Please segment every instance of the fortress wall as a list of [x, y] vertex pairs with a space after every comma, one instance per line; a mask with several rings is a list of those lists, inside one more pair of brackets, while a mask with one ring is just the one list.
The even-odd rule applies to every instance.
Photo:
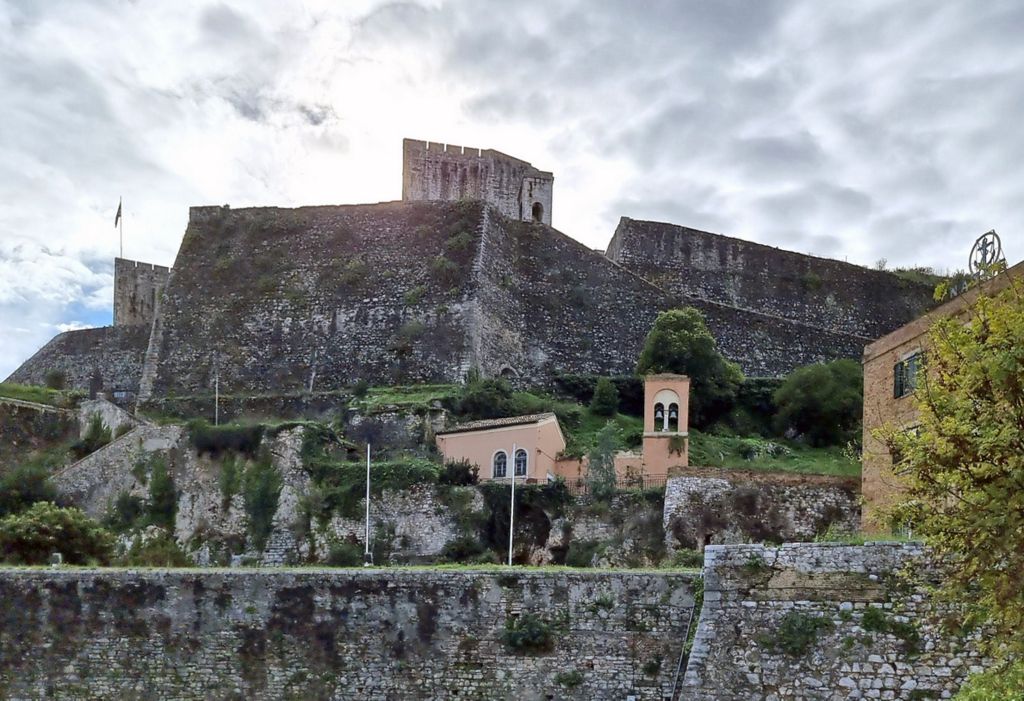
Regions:
[[[476, 699], [564, 699], [660, 701], [669, 694], [693, 603], [693, 575], [677, 573], [346, 570], [58, 570], [0, 569], [0, 597], [6, 603], [0, 625], [0, 696], [25, 699], [193, 698]], [[551, 627], [551, 649], [535, 651], [511, 650], [501, 641], [507, 622], [532, 612]]]
[[34, 385], [44, 385], [47, 371], [58, 370], [66, 374], [66, 388], [87, 391], [95, 389], [106, 393], [113, 398], [115, 392], [124, 391], [134, 395], [137, 391], [150, 330], [146, 325], [104, 327], [69, 331], [57, 335], [17, 369], [6, 381]]
[[0, 474], [12, 467], [27, 456], [30, 451], [45, 448], [56, 443], [77, 437], [79, 430], [78, 418], [73, 411], [23, 401], [0, 398]]
[[[152, 397], [212, 393], [215, 355], [220, 361], [220, 391], [226, 394], [293, 393], [341, 389], [363, 379], [375, 384], [450, 381], [460, 378], [468, 362], [467, 320], [472, 289], [471, 272], [480, 216], [479, 203], [389, 203], [358, 206], [242, 209], [194, 208], [163, 302], [152, 354]], [[449, 237], [464, 232], [461, 246], [450, 248]]]
[[120, 326], [142, 324], [151, 325], [155, 313], [157, 302], [167, 281], [169, 268], [115, 257], [113, 314], [114, 326]]
[[[862, 546], [800, 543], [774, 547], [753, 545], [711, 546], [705, 551], [704, 602], [680, 697], [692, 701], [745, 701], [770, 698], [798, 701], [825, 699], [894, 699], [899, 700], [951, 698], [969, 673], [980, 671], [985, 664], [977, 649], [978, 633], [960, 636], [944, 626], [951, 610], [928, 592], [940, 576], [928, 566], [925, 550], [916, 544], [873, 543]], [[802, 647], [803, 631], [812, 631]]]
[[931, 286], [905, 280], [891, 273], [872, 270], [840, 261], [810, 256], [724, 236], [670, 224], [635, 220], [623, 216], [608, 247], [607, 256], [654, 283], [684, 296], [703, 299], [783, 317], [870, 340], [879, 337], [919, 316], [934, 305]]
[[810, 541], [833, 527], [852, 534], [858, 530], [860, 521], [859, 484], [856, 479], [815, 475], [806, 475], [712, 468], [703, 470], [691, 468], [667, 479], [663, 518], [667, 548], [699, 548], [706, 544]]

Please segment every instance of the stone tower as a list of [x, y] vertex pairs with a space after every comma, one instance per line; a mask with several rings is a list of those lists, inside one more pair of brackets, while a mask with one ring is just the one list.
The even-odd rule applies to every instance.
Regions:
[[553, 173], [538, 170], [529, 163], [497, 151], [403, 139], [403, 186], [402, 197], [403, 201], [479, 199], [488, 202], [509, 218], [551, 224]]

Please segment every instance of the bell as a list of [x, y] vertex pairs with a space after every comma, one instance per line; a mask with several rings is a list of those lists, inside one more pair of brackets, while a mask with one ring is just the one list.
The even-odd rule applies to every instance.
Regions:
[[662, 419], [664, 415], [663, 411], [660, 407], [655, 409], [655, 418], [658, 419]]
[[674, 420], [678, 418], [678, 410], [676, 409], [671, 409], [670, 411], [669, 418]]

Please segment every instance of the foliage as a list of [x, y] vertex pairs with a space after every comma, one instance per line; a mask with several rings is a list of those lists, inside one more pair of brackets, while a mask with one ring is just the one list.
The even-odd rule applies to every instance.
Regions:
[[46, 564], [53, 553], [60, 552], [67, 564], [105, 564], [109, 562], [114, 546], [113, 536], [105, 529], [76, 508], [62, 508], [48, 502], [38, 502], [23, 512], [0, 519], [0, 559], [11, 564]]
[[362, 565], [364, 562], [364, 547], [357, 543], [349, 541], [336, 541], [330, 544], [327, 557], [326, 564], [333, 567], [353, 567]]
[[246, 511], [249, 517], [249, 531], [256, 549], [262, 551], [273, 528], [273, 518], [277, 510], [279, 496], [283, 483], [281, 476], [270, 460], [269, 456], [262, 456], [246, 469], [242, 479], [242, 492]]
[[832, 629], [834, 624], [827, 618], [811, 615], [797, 611], [792, 611], [784, 615], [773, 637], [761, 636], [759, 642], [774, 650], [780, 651], [792, 657], [798, 657], [804, 655], [817, 640], [819, 633]]
[[115, 533], [125, 533], [143, 524], [146, 511], [145, 503], [141, 498], [132, 495], [126, 491], [119, 493], [114, 502], [110, 504], [102, 523], [107, 528]]
[[161, 458], [157, 458], [152, 461], [149, 482], [149, 491], [148, 520], [150, 524], [159, 526], [170, 530], [174, 530], [177, 505], [177, 495], [172, 477], [168, 470], [166, 461]]
[[614, 465], [614, 456], [618, 443], [617, 426], [612, 422], [608, 422], [604, 428], [598, 433], [596, 444], [589, 454], [589, 462], [586, 480], [590, 494], [596, 499], [607, 501], [614, 495], [617, 481]]
[[55, 369], [48, 369], [44, 375], [44, 384], [46, 388], [53, 390], [61, 390], [65, 389], [67, 379], [67, 375], [63, 370]]
[[[521, 548], [525, 546], [542, 546], [550, 533], [551, 521], [564, 516], [567, 507], [573, 500], [563, 480], [557, 480], [542, 485], [534, 484], [517, 485], [515, 495], [515, 543]], [[496, 482], [485, 482], [479, 486], [486, 507], [487, 519], [481, 530], [484, 542], [489, 548], [506, 554], [509, 541], [510, 485]]]
[[447, 461], [438, 479], [438, 483], [442, 485], [457, 486], [466, 486], [478, 484], [478, 475], [479, 469], [475, 464], [471, 463], [467, 460]]
[[781, 433], [791, 429], [806, 437], [812, 446], [838, 445], [858, 438], [860, 434], [863, 399], [863, 376], [860, 362], [848, 359], [841, 359], [823, 364], [819, 363], [799, 368], [790, 374], [774, 396], [778, 411], [775, 420], [777, 430]]
[[980, 296], [965, 316], [940, 319], [929, 331], [928, 352], [914, 397], [919, 422], [913, 432], [890, 427], [879, 433], [899, 459], [893, 467], [906, 486], [908, 504], [916, 504], [915, 535], [923, 536], [945, 568], [944, 590], [952, 599], [967, 603], [966, 618], [969, 623], [985, 622], [993, 634], [991, 653], [1019, 660], [1024, 649], [1024, 550], [1018, 546], [1024, 526], [1024, 409], [1024, 293], [1011, 278], [1009, 287], [997, 296]]
[[404, 304], [407, 306], [413, 306], [419, 303], [423, 298], [427, 291], [427, 287], [424, 285], [418, 285], [407, 290], [403, 298]]
[[365, 378], [360, 378], [353, 386], [352, 393], [355, 398], [360, 399], [364, 398], [368, 393], [370, 386], [369, 382]]
[[619, 403], [619, 396], [618, 391], [614, 383], [609, 378], [603, 377], [598, 380], [590, 405], [590, 410], [594, 415], [611, 417], [617, 412]]
[[605, 543], [599, 540], [586, 540], [572, 539], [566, 554], [565, 563], [566, 566], [581, 568], [592, 567], [595, 557], [599, 555], [604, 549]]
[[56, 406], [66, 406], [82, 394], [75, 392], [63, 392], [45, 387], [4, 382], [0, 384], [0, 397]]
[[222, 453], [229, 451], [242, 454], [251, 457], [255, 457], [261, 444], [265, 428], [262, 424], [245, 425], [239, 424], [227, 424], [214, 426], [201, 419], [189, 421], [188, 426], [191, 443], [200, 455], [205, 454], [216, 457]]
[[101, 416], [97, 412], [90, 415], [85, 433], [82, 438], [71, 446], [71, 450], [79, 459], [88, 455], [111, 442], [112, 437], [110, 429], [105, 427]]
[[156, 538], [136, 537], [128, 550], [118, 563], [124, 566], [141, 567], [194, 567], [195, 563], [181, 548], [172, 535], [166, 531], [161, 531]]
[[45, 467], [29, 463], [17, 466], [9, 472], [0, 476], [0, 517], [21, 512], [38, 502], [47, 501], [56, 502], [56, 490], [49, 480], [49, 472]]
[[[324, 514], [336, 513], [341, 516], [354, 517], [359, 515], [359, 507], [365, 497], [366, 483], [366, 465], [362, 462], [333, 462], [328, 459], [307, 464], [307, 469], [323, 495], [323, 506]], [[402, 491], [419, 484], [437, 484], [441, 470], [439, 464], [420, 458], [407, 458], [382, 462], [374, 462], [371, 467], [371, 494], [380, 494], [383, 490]]]
[[444, 255], [438, 255], [431, 260], [430, 265], [430, 272], [435, 281], [440, 285], [447, 287], [454, 286], [458, 279], [460, 269], [457, 263], [448, 258]]
[[509, 617], [502, 633], [502, 641], [510, 650], [529, 654], [533, 654], [550, 651], [554, 646], [554, 638], [552, 626], [549, 622], [532, 613], [525, 613], [517, 617]]
[[675, 552], [672, 557], [671, 562], [671, 567], [688, 568], [702, 568], [704, 563], [704, 557], [703, 553], [697, 550], [681, 549]]
[[496, 560], [484, 544], [476, 537], [464, 535], [446, 543], [441, 555], [441, 561], [454, 563], [473, 562], [492, 562]]
[[783, 453], [754, 446], [765, 441], [736, 436], [727, 432], [707, 433], [691, 428], [689, 437], [690, 465], [704, 467], [722, 467], [859, 477], [861, 472], [861, 465], [856, 456], [839, 447], [829, 447], [815, 448], [798, 442], [786, 441], [773, 441], [772, 445], [779, 445], [787, 449]]
[[902, 641], [907, 652], [914, 653], [919, 650], [921, 643], [921, 637], [919, 631], [912, 623], [900, 621], [888, 615], [884, 609], [877, 607], [870, 607], [864, 611], [861, 624], [865, 631], [882, 633], [892, 635]]
[[656, 373], [673, 373], [689, 375], [691, 382], [690, 418], [692, 424], [698, 427], [708, 426], [731, 409], [743, 376], [738, 366], [724, 358], [717, 348], [715, 340], [707, 328], [701, 313], [695, 309], [687, 307], [660, 313], [646, 339], [638, 360], [637, 373], [641, 375]]
[[[615, 387], [619, 397], [619, 410], [625, 413], [639, 416], [643, 414], [644, 404], [644, 387], [642, 378], [634, 376], [614, 376], [607, 378]], [[596, 390], [597, 383], [606, 376], [587, 374], [560, 374], [555, 377], [555, 383], [560, 393], [564, 395], [586, 404], [590, 403]]]
[[969, 678], [954, 698], [954, 701], [1024, 701], [1024, 659], [1011, 662], [1003, 662]]
[[456, 405], [456, 412], [468, 418], [477, 419], [490, 419], [516, 415], [520, 413], [520, 408], [517, 404], [511, 387], [506, 380], [499, 378], [471, 378], [464, 387]]
[[582, 673], [578, 670], [573, 670], [569, 672], [561, 672], [555, 675], [554, 679], [555, 683], [568, 688], [574, 688], [582, 684], [584, 678]]
[[237, 456], [233, 455], [227, 455], [221, 462], [221, 469], [218, 481], [222, 499], [222, 503], [225, 508], [230, 504], [232, 497], [240, 492], [243, 472], [244, 468], [244, 464], [240, 465]]

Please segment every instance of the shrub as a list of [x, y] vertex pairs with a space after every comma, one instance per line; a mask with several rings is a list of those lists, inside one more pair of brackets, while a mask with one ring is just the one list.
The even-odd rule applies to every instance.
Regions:
[[819, 633], [833, 628], [832, 622], [826, 618], [810, 615], [801, 612], [793, 611], [786, 614], [781, 621], [774, 638], [761, 637], [760, 642], [771, 648], [785, 653], [790, 656], [796, 657], [804, 655], [816, 641]]
[[478, 467], [466, 460], [460, 460], [458, 461], [448, 461], [445, 465], [438, 479], [438, 483], [442, 485], [461, 486], [466, 486], [478, 484]]
[[704, 561], [704, 554], [696, 550], [686, 549], [680, 549], [673, 554], [671, 561], [671, 566], [685, 568], [702, 568]]
[[47, 501], [52, 502], [56, 501], [56, 490], [49, 480], [49, 473], [44, 467], [37, 465], [20, 465], [0, 477], [0, 517], [21, 512], [38, 502]]
[[370, 383], [365, 379], [359, 379], [353, 387], [353, 396], [360, 399], [364, 397], [368, 394], [370, 387]]
[[243, 475], [242, 489], [246, 511], [249, 517], [249, 533], [257, 550], [262, 551], [273, 528], [273, 518], [277, 510], [279, 495], [283, 484], [283, 480], [267, 455], [251, 464]]
[[552, 627], [548, 622], [531, 613], [525, 613], [518, 617], [509, 617], [506, 621], [505, 629], [502, 634], [502, 641], [510, 650], [526, 653], [538, 653], [548, 651], [554, 648], [554, 641]]
[[104, 446], [110, 443], [112, 437], [110, 429], [104, 426], [102, 418], [97, 412], [90, 416], [84, 436], [78, 441], [71, 446], [71, 450], [78, 458], [82, 458], [94, 452]]
[[67, 376], [63, 370], [55, 369], [49, 369], [44, 376], [44, 384], [47, 388], [55, 390], [61, 390], [65, 389]]
[[[313, 478], [319, 485], [324, 498], [323, 506], [327, 513], [335, 512], [342, 516], [354, 517], [359, 515], [359, 506], [365, 497], [366, 483], [366, 467], [364, 462], [349, 463], [325, 463], [316, 466], [317, 474]], [[403, 460], [374, 463], [371, 469], [371, 493], [376, 495], [385, 490], [401, 491], [418, 484], [436, 484], [439, 478], [440, 468], [437, 464], [427, 460], [412, 458]]]
[[865, 631], [892, 635], [902, 641], [907, 652], [913, 653], [918, 651], [921, 641], [920, 633], [914, 625], [908, 622], [901, 622], [889, 616], [883, 609], [876, 607], [870, 607], [864, 611], [861, 624]]
[[584, 679], [583, 674], [578, 670], [573, 670], [569, 672], [563, 672], [556, 674], [554, 679], [555, 683], [568, 688], [574, 688], [580, 685]]
[[62, 508], [48, 502], [38, 502], [25, 511], [0, 519], [0, 559], [11, 564], [46, 564], [53, 552], [61, 552], [65, 563], [82, 565], [95, 563], [104, 564], [109, 562], [114, 546], [113, 536], [105, 529], [76, 508]]
[[141, 498], [132, 495], [125, 491], [118, 494], [115, 501], [111, 503], [103, 520], [103, 525], [115, 533], [124, 533], [142, 524], [146, 510], [145, 504]]
[[195, 565], [192, 559], [184, 552], [171, 534], [162, 530], [157, 537], [147, 539], [143, 537], [138, 537], [134, 539], [130, 548], [121, 559], [120, 564], [125, 566], [144, 567], [191, 567]]
[[426, 285], [418, 285], [408, 290], [404, 295], [403, 301], [406, 306], [413, 306], [419, 303], [423, 298], [427, 291]]
[[614, 455], [619, 443], [617, 426], [610, 420], [598, 433], [595, 446], [590, 452], [586, 482], [591, 495], [596, 499], [607, 501], [614, 495], [617, 481], [614, 465]]
[[574, 540], [570, 542], [565, 561], [566, 566], [581, 568], [592, 567], [595, 556], [603, 549], [603, 542], [598, 540]]
[[[470, 536], [462, 536], [454, 540], [447, 542], [441, 554], [442, 561], [457, 563], [476, 562], [482, 560], [481, 556], [488, 554], [488, 551], [484, 544], [477, 538]], [[487, 560], [492, 559], [488, 556]]]
[[444, 286], [450, 287], [455, 284], [458, 278], [459, 268], [458, 264], [443, 255], [439, 255], [431, 260], [430, 267], [431, 274], [438, 283]]
[[618, 409], [619, 401], [619, 396], [618, 391], [614, 383], [608, 378], [602, 377], [597, 383], [590, 405], [591, 412], [599, 416], [614, 416]]
[[177, 505], [177, 495], [173, 479], [168, 470], [166, 461], [161, 458], [157, 458], [152, 463], [149, 482], [149, 488], [148, 523], [170, 530], [174, 530]]
[[327, 565], [335, 567], [352, 567], [361, 565], [364, 561], [364, 547], [356, 543], [348, 541], [337, 541], [330, 544], [327, 559]]
[[799, 368], [789, 375], [773, 397], [778, 409], [775, 421], [777, 432], [793, 430], [806, 436], [809, 443], [815, 446], [840, 445], [860, 436], [863, 399], [863, 378], [861, 364], [848, 358], [827, 363], [811, 365]]
[[256, 456], [261, 443], [265, 427], [259, 424], [249, 425], [228, 424], [217, 426], [213, 426], [203, 420], [192, 420], [188, 425], [191, 443], [200, 455], [205, 454], [215, 457], [226, 451], [230, 451], [242, 454], [251, 458]]
[[958, 694], [954, 697], [954, 701], [1024, 701], [1024, 660], [1000, 662], [983, 672], [971, 676], [961, 688]]
[[240, 465], [236, 456], [231, 455], [224, 458], [221, 463], [221, 471], [218, 480], [224, 508], [228, 507], [233, 496], [239, 493], [241, 488], [242, 475], [244, 466]]
[[458, 414], [475, 419], [486, 419], [512, 416], [518, 413], [519, 407], [516, 403], [511, 387], [506, 380], [498, 378], [491, 378], [485, 379], [473, 378], [464, 386], [457, 403], [456, 410]]
[[691, 423], [698, 428], [709, 425], [732, 409], [743, 376], [738, 366], [724, 358], [717, 348], [715, 340], [709, 331], [700, 312], [688, 307], [660, 313], [646, 339], [637, 363], [637, 373], [642, 375], [652, 373], [675, 373], [688, 375], [691, 380], [691, 398], [690, 405]]

